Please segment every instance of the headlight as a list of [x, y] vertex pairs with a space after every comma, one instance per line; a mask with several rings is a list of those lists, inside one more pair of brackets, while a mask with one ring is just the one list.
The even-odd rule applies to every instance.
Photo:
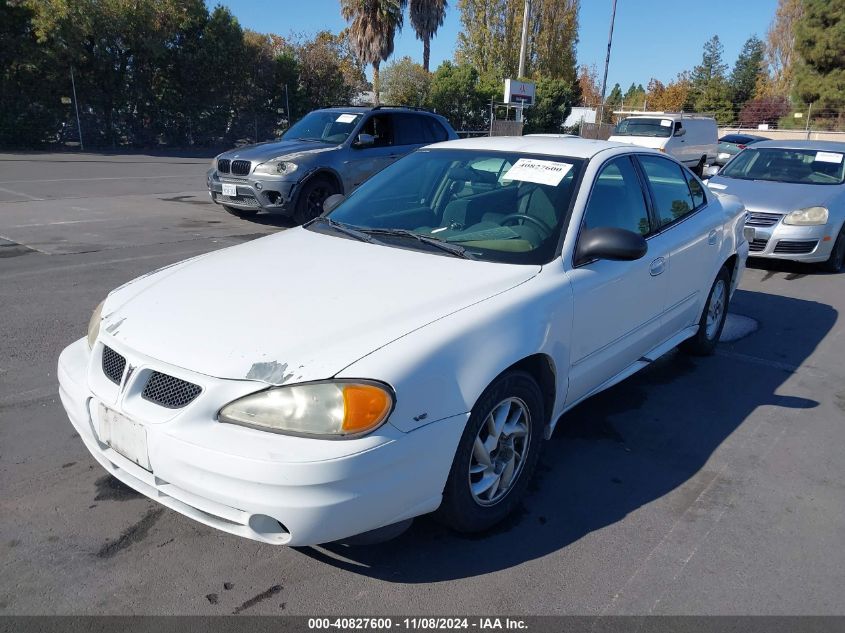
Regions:
[[217, 166], [217, 156], [216, 156], [211, 160], [210, 167], [210, 168], [216, 170]]
[[104, 300], [98, 304], [93, 313], [89, 321], [87, 338], [89, 349], [93, 348], [93, 346], [99, 334], [100, 326], [102, 318], [102, 311], [105, 301]]
[[788, 214], [782, 222], [787, 225], [822, 225], [827, 223], [829, 214], [827, 208], [817, 206], [797, 210]]
[[394, 401], [392, 389], [379, 383], [367, 381], [328, 381], [272, 388], [243, 397], [223, 407], [218, 414], [219, 421], [242, 425], [262, 430], [300, 435], [341, 438], [366, 434], [378, 428], [388, 417], [393, 407]]
[[261, 164], [256, 167], [253, 173], [255, 174], [272, 175], [276, 176], [280, 175], [289, 174], [295, 171], [298, 166], [294, 163], [282, 160], [272, 160]]

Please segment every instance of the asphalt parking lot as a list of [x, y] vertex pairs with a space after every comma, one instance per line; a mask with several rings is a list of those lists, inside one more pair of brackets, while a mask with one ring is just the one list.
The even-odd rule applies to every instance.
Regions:
[[[158, 505], [106, 476], [73, 432], [57, 397], [56, 360], [62, 347], [83, 335], [92, 309], [112, 288], [157, 267], [284, 229], [286, 222], [272, 218], [238, 219], [210, 203], [203, 185], [208, 158], [141, 155], [0, 154], [0, 561], [0, 614], [514, 614], [844, 614], [845, 610], [845, 324], [845, 274], [830, 275], [797, 265], [753, 263], [732, 303], [733, 313], [753, 319], [756, 331], [722, 345], [714, 357], [694, 360], [674, 353], [567, 415], [547, 444], [536, 483], [518, 515], [490, 533], [470, 538], [457, 536], [425, 517], [395, 541], [367, 548], [333, 544], [315, 548], [277, 548], [217, 532]], [[296, 275], [281, 255], [278, 268], [242, 271], [243, 275]]]

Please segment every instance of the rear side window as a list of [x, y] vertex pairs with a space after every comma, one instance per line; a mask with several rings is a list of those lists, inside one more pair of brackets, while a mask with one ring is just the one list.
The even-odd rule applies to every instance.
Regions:
[[398, 115], [394, 115], [395, 123], [396, 145], [405, 145], [424, 144], [429, 142], [429, 132], [425, 126], [425, 118], [417, 115], [402, 114]]
[[429, 116], [423, 117], [428, 135], [428, 142], [440, 142], [448, 140], [449, 136], [446, 130], [435, 118]]
[[639, 158], [654, 196], [659, 225], [663, 227], [682, 218], [694, 210], [697, 206], [694, 201], [682, 167], [676, 163], [660, 157], [641, 155]]
[[621, 157], [611, 161], [604, 166], [596, 179], [584, 216], [584, 226], [586, 230], [609, 227], [620, 228], [646, 235], [652, 231], [641, 185], [635, 169], [628, 157]]
[[694, 209], [697, 209], [706, 203], [706, 196], [703, 187], [697, 178], [688, 170], [684, 170], [684, 175], [686, 176], [691, 194], [694, 202]]

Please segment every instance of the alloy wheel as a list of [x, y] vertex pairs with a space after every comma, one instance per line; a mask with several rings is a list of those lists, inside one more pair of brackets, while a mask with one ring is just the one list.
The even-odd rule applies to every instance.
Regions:
[[708, 308], [706, 323], [706, 336], [710, 341], [717, 335], [724, 313], [725, 308], [727, 291], [725, 282], [720, 278], [714, 286], [711, 295]]

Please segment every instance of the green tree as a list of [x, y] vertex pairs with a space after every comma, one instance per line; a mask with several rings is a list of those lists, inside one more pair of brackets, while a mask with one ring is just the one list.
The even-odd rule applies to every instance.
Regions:
[[427, 73], [430, 69], [430, 42], [444, 21], [447, 7], [447, 0], [409, 0], [409, 13], [410, 21], [418, 39], [423, 40], [423, 67]]
[[578, 95], [573, 89], [573, 84], [569, 80], [549, 78], [539, 78], [536, 90], [536, 102], [534, 106], [527, 110], [525, 116], [526, 122], [524, 128], [524, 133], [563, 133], [564, 123], [571, 111], [573, 103], [577, 101]]
[[765, 43], [753, 34], [745, 43], [736, 61], [729, 80], [731, 98], [734, 108], [740, 108], [754, 96], [756, 88], [764, 71]]
[[621, 107], [623, 99], [623, 94], [620, 86], [617, 82], [606, 97], [603, 112], [603, 123], [612, 122], [614, 119], [613, 112]]
[[446, 117], [456, 130], [477, 130], [486, 129], [489, 125], [489, 111], [491, 98], [501, 94], [501, 88], [497, 81], [486, 81], [480, 77], [478, 71], [469, 64], [455, 64], [445, 60], [432, 75], [429, 96], [429, 103], [436, 112]]
[[795, 96], [803, 102], [814, 104], [814, 109], [820, 111], [830, 108], [841, 108], [845, 100], [845, 0], [804, 0], [804, 11], [795, 28], [795, 44], [800, 60], [795, 70]]
[[382, 74], [382, 83], [386, 102], [395, 105], [406, 105], [422, 107], [427, 103], [431, 80], [431, 75], [420, 65], [416, 63], [409, 57], [406, 56], [387, 65]]
[[359, 59], [373, 66], [373, 85], [375, 104], [379, 104], [380, 92], [379, 69], [382, 61], [386, 61], [393, 52], [396, 32], [403, 27], [403, 11], [407, 0], [341, 0], [341, 14], [346, 21], [350, 23], [348, 30], [352, 48]]
[[645, 107], [646, 91], [641, 84], [637, 85], [632, 83], [628, 90], [624, 93], [623, 101], [625, 109], [642, 109]]
[[723, 61], [723, 47], [717, 34], [704, 44], [701, 63], [693, 69], [691, 76], [690, 92], [694, 108], [700, 112], [714, 114], [720, 123], [730, 122], [733, 118], [733, 111], [730, 96], [730, 89], [726, 78], [727, 66]]
[[299, 45], [296, 50], [300, 76], [299, 87], [301, 95], [307, 100], [307, 109], [352, 103], [353, 99], [361, 90], [365, 82], [362, 68], [356, 64], [346, 46], [344, 37], [327, 31], [322, 31], [313, 38]]

